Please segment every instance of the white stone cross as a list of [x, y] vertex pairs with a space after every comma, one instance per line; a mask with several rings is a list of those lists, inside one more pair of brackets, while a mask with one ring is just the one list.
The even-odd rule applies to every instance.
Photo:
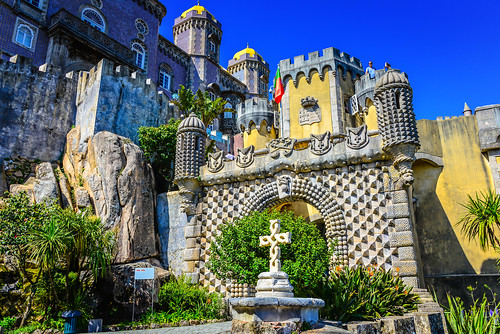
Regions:
[[271, 220], [270, 223], [271, 223], [270, 227], [271, 235], [269, 236], [260, 236], [259, 239], [260, 242], [259, 246], [270, 246], [270, 272], [277, 272], [281, 271], [281, 265], [280, 258], [281, 252], [280, 248], [277, 244], [284, 243], [288, 244], [291, 243], [291, 232], [279, 233], [280, 229], [280, 223], [282, 222], [279, 219], [275, 220]]

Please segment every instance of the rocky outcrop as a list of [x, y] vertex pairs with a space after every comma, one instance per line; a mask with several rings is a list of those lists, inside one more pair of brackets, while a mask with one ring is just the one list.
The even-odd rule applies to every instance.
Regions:
[[57, 180], [54, 174], [52, 166], [49, 162], [44, 162], [37, 166], [36, 171], [36, 178], [33, 190], [35, 202], [37, 203], [41, 203], [45, 201], [48, 203], [54, 202], [60, 204], [60, 193]]
[[117, 232], [117, 250], [116, 263], [124, 263], [158, 256], [157, 242], [155, 233], [154, 212], [155, 201], [153, 173], [140, 148], [128, 139], [109, 132], [101, 132], [92, 137], [88, 142], [80, 143], [80, 128], [77, 126], [68, 133], [66, 151], [63, 161], [63, 167], [73, 188], [78, 189], [77, 202], [78, 207], [87, 205], [84, 192], [87, 192], [96, 213], [101, 219], [106, 228]]

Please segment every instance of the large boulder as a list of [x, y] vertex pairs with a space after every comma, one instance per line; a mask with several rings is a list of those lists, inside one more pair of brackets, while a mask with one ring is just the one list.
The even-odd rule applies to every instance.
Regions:
[[117, 231], [117, 250], [116, 263], [125, 263], [159, 256], [155, 231], [154, 212], [155, 201], [153, 172], [139, 147], [127, 138], [108, 132], [100, 132], [95, 135], [86, 143], [79, 143], [80, 129], [77, 127], [68, 133], [65, 157], [63, 161], [64, 169], [73, 188], [87, 191], [95, 211], [107, 229]]
[[49, 162], [45, 162], [40, 164], [36, 167], [36, 178], [33, 190], [35, 201], [37, 203], [41, 203], [45, 201], [49, 203], [53, 202], [60, 203], [60, 193], [57, 180], [54, 174], [52, 166]]

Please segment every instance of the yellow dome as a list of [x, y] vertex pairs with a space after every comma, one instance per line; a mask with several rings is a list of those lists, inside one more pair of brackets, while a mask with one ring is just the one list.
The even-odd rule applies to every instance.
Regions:
[[256, 55], [258, 55], [256, 51], [254, 49], [250, 48], [247, 46], [246, 48], [236, 53], [233, 57], [234, 60], [238, 60], [241, 56], [245, 54], [249, 54], [252, 58], [253, 57]]
[[181, 18], [185, 18], [187, 14], [188, 13], [196, 10], [198, 14], [202, 14], [203, 11], [205, 11], [211, 15], [205, 8], [206, 7], [201, 6], [198, 4], [185, 11], [181, 14]]

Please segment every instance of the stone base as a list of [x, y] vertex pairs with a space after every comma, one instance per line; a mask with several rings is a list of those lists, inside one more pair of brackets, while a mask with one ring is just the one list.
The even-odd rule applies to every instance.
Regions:
[[234, 298], [229, 300], [232, 307], [232, 316], [234, 320], [249, 322], [290, 322], [297, 323], [306, 321], [313, 323], [317, 322], [319, 317], [318, 314], [319, 309], [325, 305], [324, 301], [320, 299], [306, 298], [261, 297], [256, 297], [252, 298]]
[[277, 272], [264, 272], [259, 274], [256, 289], [256, 297], [284, 297], [293, 298], [293, 286], [289, 282], [288, 276], [285, 272], [279, 271]]
[[237, 320], [232, 320], [231, 334], [249, 334], [247, 333], [255, 334], [287, 334], [296, 333], [299, 328], [300, 330], [300, 323], [288, 322], [249, 322]]

